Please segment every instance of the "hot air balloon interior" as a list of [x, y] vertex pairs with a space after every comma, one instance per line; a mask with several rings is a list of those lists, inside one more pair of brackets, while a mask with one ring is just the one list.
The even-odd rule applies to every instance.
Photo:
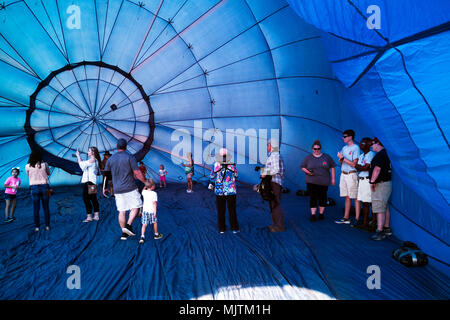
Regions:
[[[0, 177], [4, 183], [0, 203], [6, 214], [0, 225], [0, 299], [125, 300], [243, 299], [247, 300], [316, 299], [449, 299], [450, 295], [450, 135], [450, 1], [434, 0], [432, 6], [422, 0], [141, 0], [3, 0], [0, 7]], [[389, 161], [389, 179], [368, 182], [380, 166], [368, 165], [367, 189], [374, 203], [367, 206], [371, 225], [355, 226], [355, 196], [347, 195], [351, 204], [348, 221], [339, 220], [346, 215], [342, 181], [363, 181], [354, 167], [339, 159], [350, 130], [354, 130], [354, 147], [368, 143], [377, 158], [382, 152]], [[137, 173], [154, 181], [157, 198], [157, 226], [162, 237], [153, 236], [153, 226], [147, 228], [145, 242], [139, 244], [142, 223], [148, 216], [141, 204], [134, 220], [129, 225], [135, 235], [130, 237], [117, 216], [125, 196], [118, 172], [134, 180], [136, 189], [143, 192], [152, 184]], [[332, 174], [336, 179], [328, 180], [323, 219], [311, 218], [312, 191], [303, 163], [317, 152], [330, 156], [310, 175]], [[407, 241], [415, 244], [426, 255], [427, 265], [406, 267], [392, 253]], [[224, 195], [216, 194], [220, 185], [230, 193], [239, 226], [226, 213], [225, 230], [218, 216]], [[270, 175], [273, 200], [263, 200], [260, 182], [269, 164], [278, 171]], [[383, 183], [390, 185], [390, 197], [380, 201], [373, 196]], [[105, 155], [127, 155], [128, 162], [103, 161]], [[234, 179], [231, 189], [225, 188], [224, 176]], [[97, 189], [88, 188], [92, 172]], [[376, 209], [375, 202], [385, 204], [384, 209]], [[419, 258], [411, 253], [411, 264]], [[19, 187], [10, 184], [20, 179]]]

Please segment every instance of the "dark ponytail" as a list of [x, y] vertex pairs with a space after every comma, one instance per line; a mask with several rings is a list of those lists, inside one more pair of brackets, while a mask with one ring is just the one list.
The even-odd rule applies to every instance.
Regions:
[[315, 140], [312, 146], [313, 149], [315, 145], [320, 146], [318, 147], [322, 148], [320, 140]]

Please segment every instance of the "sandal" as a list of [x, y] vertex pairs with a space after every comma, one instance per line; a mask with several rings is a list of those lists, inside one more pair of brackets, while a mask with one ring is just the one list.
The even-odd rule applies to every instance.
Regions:
[[82, 221], [85, 223], [90, 222], [94, 221], [92, 219], [92, 215], [90, 214], [88, 214], [86, 219]]
[[98, 221], [99, 219], [99, 213], [94, 213], [94, 217], [93, 220], [94, 220]]

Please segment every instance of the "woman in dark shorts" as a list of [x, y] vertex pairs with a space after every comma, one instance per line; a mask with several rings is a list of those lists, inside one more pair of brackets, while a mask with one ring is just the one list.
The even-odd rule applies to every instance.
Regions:
[[322, 147], [320, 141], [315, 140], [312, 147], [313, 153], [309, 155], [302, 161], [301, 166], [302, 171], [306, 174], [305, 180], [308, 193], [310, 197], [310, 206], [311, 214], [310, 221], [312, 222], [316, 221], [317, 201], [319, 205], [319, 215], [318, 219], [320, 220], [324, 219], [324, 212], [327, 201], [327, 191], [330, 184], [335, 185], [335, 167], [336, 165], [332, 158], [327, 154], [321, 152]]

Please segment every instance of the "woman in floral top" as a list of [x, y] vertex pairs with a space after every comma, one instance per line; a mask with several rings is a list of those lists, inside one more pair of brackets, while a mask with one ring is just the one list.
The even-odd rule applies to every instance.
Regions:
[[226, 149], [221, 149], [220, 152], [216, 156], [216, 161], [213, 166], [210, 176], [210, 180], [214, 187], [216, 197], [218, 218], [218, 227], [221, 234], [226, 231], [225, 216], [226, 207], [228, 206], [229, 218], [230, 226], [233, 233], [239, 232], [239, 227], [236, 212], [236, 186], [235, 179], [238, 175], [235, 164], [231, 163], [231, 158]]

